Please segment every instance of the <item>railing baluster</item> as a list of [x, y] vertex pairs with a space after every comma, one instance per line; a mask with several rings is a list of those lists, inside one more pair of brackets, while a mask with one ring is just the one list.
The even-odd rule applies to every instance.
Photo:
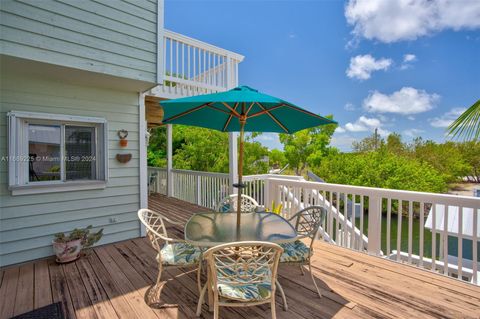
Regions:
[[185, 43], [182, 42], [182, 55], [181, 53], [182, 58], [181, 60], [182, 78], [185, 78]]
[[340, 193], [338, 192], [336, 192], [336, 197], [335, 195], [336, 201], [336, 218], [337, 216], [336, 225], [336, 239], [337, 245], [342, 245], [341, 241], [340, 230]]
[[472, 215], [473, 213], [472, 220], [472, 255], [473, 265], [472, 269], [473, 273], [472, 283], [479, 285], [477, 273], [478, 269], [478, 263], [476, 262], [478, 259], [477, 249], [478, 235], [478, 216], [480, 209], [476, 209], [474, 206], [472, 209]]
[[359, 249], [361, 249], [363, 251], [365, 249], [363, 241], [364, 229], [364, 195], [361, 195], [360, 198], [360, 242]]
[[432, 203], [432, 266], [432, 270], [435, 271], [436, 269], [436, 208], [437, 208], [435, 203]]
[[397, 243], [396, 247], [397, 251], [397, 261], [400, 261], [401, 257], [400, 252], [401, 254], [401, 249], [402, 221], [403, 205], [402, 200], [400, 200], [398, 201], [397, 224]]
[[386, 255], [389, 256], [390, 256], [391, 252], [391, 204], [392, 206], [391, 198], [388, 198], [387, 201], [387, 217], [386, 236]]
[[419, 240], [419, 266], [423, 268], [424, 247], [424, 223], [425, 225], [424, 216], [424, 202], [420, 202], [420, 211]]
[[443, 254], [444, 270], [444, 274], [448, 274], [448, 230], [449, 226], [448, 222], [449, 214], [449, 205], [445, 205], [444, 216], [444, 220], [442, 237], [443, 247]]
[[351, 248], [354, 249], [355, 249], [356, 241], [355, 231], [356, 227], [355, 223], [356, 219], [356, 195], [352, 193], [352, 202], [351, 221], [351, 225], [352, 225], [350, 229], [351, 233]]
[[343, 233], [343, 241], [344, 247], [349, 247], [348, 234], [347, 224], [348, 218], [348, 194], [346, 193], [344, 193], [344, 213], [342, 235]]
[[457, 217], [458, 223], [458, 255], [457, 253], [458, 261], [458, 265], [457, 263], [458, 269], [458, 278], [462, 280], [463, 264], [463, 207], [459, 206], [461, 207], [458, 207], [458, 219]]
[[[334, 237], [333, 219], [332, 208], [333, 203], [332, 198], [332, 192], [329, 192], [329, 197], [328, 214], [329, 224], [328, 228], [330, 233], [330, 236], [332, 240], [335, 240]], [[325, 204], [325, 199], [324, 202], [324, 206], [326, 209]], [[325, 191], [325, 195], [326, 197], [326, 193]]]
[[[176, 45], [175, 54], [176, 59], [175, 63], [176, 61], [175, 77], [180, 77], [179, 72], [179, 41], [176, 41]], [[172, 75], [173, 77], [173, 74]]]
[[[170, 39], [170, 45], [169, 52], [170, 50], [169, 62], [170, 66], [169, 71], [171, 77], [173, 77], [173, 39]], [[170, 81], [170, 88], [172, 84]]]
[[412, 259], [412, 248], [413, 228], [413, 202], [411, 201], [409, 201], [408, 206], [409, 211], [408, 220], [408, 263], [411, 263]]

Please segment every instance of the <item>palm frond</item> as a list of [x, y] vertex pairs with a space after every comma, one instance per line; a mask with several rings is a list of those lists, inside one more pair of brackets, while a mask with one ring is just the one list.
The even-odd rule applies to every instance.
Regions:
[[473, 140], [475, 141], [480, 140], [480, 100], [478, 100], [458, 117], [455, 121], [451, 123], [447, 129], [448, 134], [454, 138], [462, 139], [466, 141], [469, 140]]

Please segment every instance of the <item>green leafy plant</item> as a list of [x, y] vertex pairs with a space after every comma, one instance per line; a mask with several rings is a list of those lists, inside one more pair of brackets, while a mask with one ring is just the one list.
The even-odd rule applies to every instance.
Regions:
[[267, 208], [266, 211], [269, 212], [276, 214], [280, 214], [282, 212], [282, 208], [283, 208], [282, 204], [280, 204], [276, 205], [275, 201], [272, 201], [271, 208], [272, 209]]
[[68, 234], [62, 233], [58, 233], [53, 236], [55, 237], [54, 241], [58, 243], [65, 243], [76, 240], [81, 240], [82, 248], [88, 248], [92, 246], [102, 238], [103, 234], [103, 228], [98, 231], [94, 233], [91, 233], [92, 225], [90, 225], [85, 228], [80, 229], [76, 228]]
[[463, 137], [465, 141], [471, 140], [476, 141], [480, 140], [480, 100], [478, 100], [465, 111], [453, 122], [452, 122], [448, 128], [448, 134], [453, 136], [455, 138], [461, 138]]

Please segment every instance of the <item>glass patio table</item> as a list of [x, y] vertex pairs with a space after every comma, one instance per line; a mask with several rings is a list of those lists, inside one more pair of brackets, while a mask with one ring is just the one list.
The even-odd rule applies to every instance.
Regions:
[[194, 215], [187, 221], [184, 232], [186, 241], [193, 245], [203, 247], [211, 247], [227, 243], [239, 241], [263, 241], [277, 243], [277, 244], [291, 242], [296, 240], [298, 236], [294, 228], [286, 219], [279, 215], [265, 212], [245, 213], [241, 214], [241, 225], [237, 234], [236, 213], [206, 212], [208, 213], [198, 213]]
[[[204, 251], [208, 248], [227, 243], [241, 241], [265, 241], [280, 244], [294, 241], [299, 238], [294, 228], [286, 219], [279, 215], [265, 212], [243, 213], [241, 216], [241, 222], [237, 232], [237, 213], [210, 212], [194, 214], [186, 223], [184, 233], [186, 241]], [[207, 301], [210, 311], [213, 311], [213, 293], [209, 284], [208, 288]], [[280, 290], [284, 300], [284, 311], [288, 308], [286, 304], [282, 286], [277, 280], [276, 285]], [[210, 273], [207, 271], [207, 282], [211, 282]]]

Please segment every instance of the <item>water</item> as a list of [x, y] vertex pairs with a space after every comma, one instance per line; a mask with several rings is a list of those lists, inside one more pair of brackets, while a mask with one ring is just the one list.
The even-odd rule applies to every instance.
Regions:
[[[412, 254], [419, 255], [420, 249], [420, 235], [423, 231], [424, 240], [423, 243], [424, 257], [431, 258], [432, 256], [432, 243], [433, 239], [431, 231], [423, 227], [419, 218], [412, 218]], [[401, 228], [401, 244], [400, 250], [403, 252], [408, 252], [408, 217], [402, 215]], [[390, 246], [390, 250], [397, 250], [398, 216], [392, 214], [391, 219]], [[387, 252], [387, 216], [382, 214], [381, 244], [381, 248], [385, 255]], [[448, 244], [448, 249], [449, 255], [458, 256], [458, 238], [449, 235]], [[462, 257], [468, 259], [472, 260], [472, 241], [464, 239], [462, 245]], [[436, 234], [436, 254], [437, 260], [440, 253], [440, 235]], [[368, 238], [368, 214], [365, 214], [364, 219], [364, 232]], [[480, 245], [477, 245], [477, 251], [478, 261], [480, 261]], [[360, 228], [360, 222], [357, 216], [356, 223], [357, 227]]]

